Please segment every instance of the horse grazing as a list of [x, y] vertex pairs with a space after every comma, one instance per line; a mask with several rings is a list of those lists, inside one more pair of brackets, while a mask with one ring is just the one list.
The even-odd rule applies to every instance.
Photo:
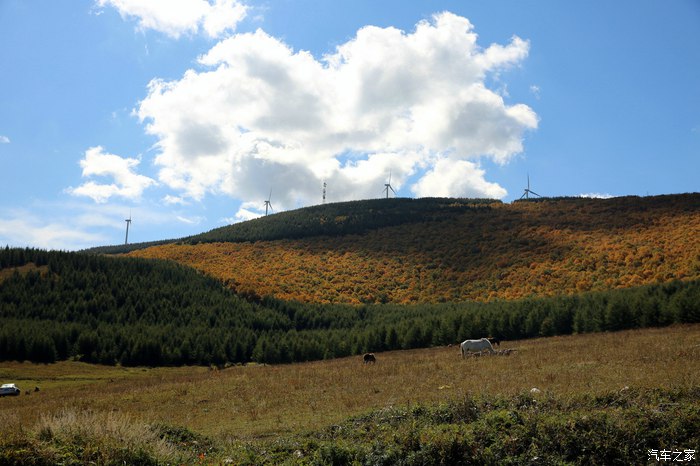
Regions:
[[492, 345], [487, 338], [482, 338], [478, 340], [466, 340], [460, 344], [462, 358], [464, 358], [468, 352], [480, 352], [484, 350], [488, 350], [491, 354], [496, 353]]
[[365, 364], [372, 363], [376, 363], [376, 358], [374, 354], [372, 353], [365, 353], [363, 356], [364, 365]]

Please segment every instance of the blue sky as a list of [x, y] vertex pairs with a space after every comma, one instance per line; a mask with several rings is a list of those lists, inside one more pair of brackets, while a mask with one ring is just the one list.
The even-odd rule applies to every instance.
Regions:
[[70, 250], [124, 242], [125, 219], [131, 215], [130, 242], [182, 237], [264, 214], [264, 201], [271, 194], [273, 212], [321, 203], [322, 182], [327, 181], [327, 202], [380, 197], [388, 176], [399, 196], [495, 197], [509, 202], [522, 196], [529, 173], [532, 190], [546, 196], [596, 196], [651, 195], [699, 191], [700, 168], [700, 3], [694, 0], [548, 1], [353, 1], [117, 0], [0, 0], [0, 167], [0, 244]]

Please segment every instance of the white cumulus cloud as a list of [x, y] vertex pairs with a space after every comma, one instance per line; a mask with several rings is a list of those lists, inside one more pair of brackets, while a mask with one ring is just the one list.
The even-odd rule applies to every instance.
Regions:
[[[240, 218], [250, 217], [273, 188], [273, 204], [278, 209], [320, 202], [322, 180], [328, 181], [328, 201], [378, 197], [390, 171], [394, 189], [404, 187], [421, 196], [453, 196], [504, 197], [505, 189], [487, 180], [477, 161], [484, 156], [503, 164], [522, 151], [524, 134], [538, 127], [538, 116], [525, 104], [510, 104], [486, 85], [486, 78], [523, 63], [529, 52], [529, 42], [514, 36], [508, 44], [479, 47], [473, 25], [465, 18], [445, 12], [419, 23], [411, 33], [394, 28], [364, 27], [351, 39], [320, 59], [291, 47], [261, 30], [224, 38], [199, 59], [200, 69], [189, 69], [178, 81], [153, 80], [136, 110], [148, 133], [157, 137], [159, 181], [184, 196], [200, 200], [206, 193], [225, 193], [244, 201]], [[409, 178], [417, 181], [409, 187]]]
[[112, 178], [113, 182], [108, 184], [89, 181], [76, 188], [67, 188], [69, 193], [78, 196], [86, 196], [92, 198], [95, 202], [102, 203], [114, 196], [135, 200], [140, 198], [145, 189], [156, 184], [155, 180], [146, 176], [138, 174], [134, 171], [141, 161], [134, 158], [124, 158], [114, 154], [106, 153], [100, 145], [89, 149], [85, 152], [85, 156], [80, 162], [83, 177], [105, 177]]
[[184, 34], [195, 34], [201, 31], [205, 32], [209, 37], [216, 38], [234, 30], [239, 22], [245, 17], [247, 9], [245, 5], [236, 0], [101, 0], [97, 0], [96, 4], [100, 7], [110, 6], [116, 9], [123, 18], [134, 18], [138, 20], [139, 28], [155, 30], [177, 39]]
[[506, 190], [497, 184], [488, 182], [484, 178], [485, 172], [474, 162], [463, 160], [450, 160], [446, 158], [441, 158], [435, 162], [432, 168], [412, 187], [412, 191], [419, 197], [433, 196], [438, 197], [447, 197], [452, 196], [473, 198], [474, 197], [501, 198], [507, 195]]

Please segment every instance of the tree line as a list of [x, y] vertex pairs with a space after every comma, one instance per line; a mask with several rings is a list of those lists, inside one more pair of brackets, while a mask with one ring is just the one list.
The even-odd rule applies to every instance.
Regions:
[[40, 362], [75, 359], [92, 363], [134, 365], [200, 365], [255, 362], [282, 363], [341, 357], [365, 352], [437, 346], [489, 335], [508, 340], [535, 337], [700, 322], [700, 281], [674, 283], [570, 296], [505, 301], [408, 305], [318, 305], [263, 298], [253, 302], [241, 298], [216, 280], [172, 262], [28, 249], [5, 249], [0, 251], [3, 277], [0, 281], [0, 359]]

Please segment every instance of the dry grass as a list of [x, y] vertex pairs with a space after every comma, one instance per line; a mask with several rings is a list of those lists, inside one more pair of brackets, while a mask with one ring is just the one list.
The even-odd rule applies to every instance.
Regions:
[[128, 368], [93, 366], [72, 362], [45, 365], [6, 363], [0, 364], [0, 382], [17, 382], [23, 390], [39, 386], [40, 392], [0, 399], [0, 425], [35, 430], [65, 412], [113, 413], [144, 422], [183, 426], [206, 435], [233, 440], [251, 439], [318, 429], [341, 421], [349, 416], [384, 407], [458, 399], [466, 394], [517, 394], [535, 387], [558, 396], [570, 396], [585, 393], [597, 394], [621, 389], [626, 386], [638, 388], [700, 386], [700, 324], [665, 328], [505, 342], [501, 348], [516, 348], [514, 355], [461, 359], [458, 347], [378, 353], [376, 365], [363, 365], [361, 357], [289, 365], [232, 367], [224, 370], [210, 370], [206, 368]]
[[144, 423], [134, 422], [130, 416], [116, 412], [106, 412], [96, 413], [89, 411], [78, 411], [71, 409], [65, 409], [56, 413], [42, 416], [37, 427], [38, 437], [41, 441], [50, 442], [59, 445], [80, 445], [84, 449], [81, 453], [82, 459], [92, 458], [100, 462], [108, 462], [118, 455], [130, 457], [156, 457], [169, 463], [175, 463], [179, 459], [177, 450], [171, 445], [160, 437], [156, 431]]
[[26, 275], [31, 272], [37, 272], [43, 276], [48, 273], [48, 266], [36, 266], [36, 264], [30, 262], [22, 266], [14, 267], [0, 268], [0, 283], [12, 276], [16, 272], [22, 275]]

